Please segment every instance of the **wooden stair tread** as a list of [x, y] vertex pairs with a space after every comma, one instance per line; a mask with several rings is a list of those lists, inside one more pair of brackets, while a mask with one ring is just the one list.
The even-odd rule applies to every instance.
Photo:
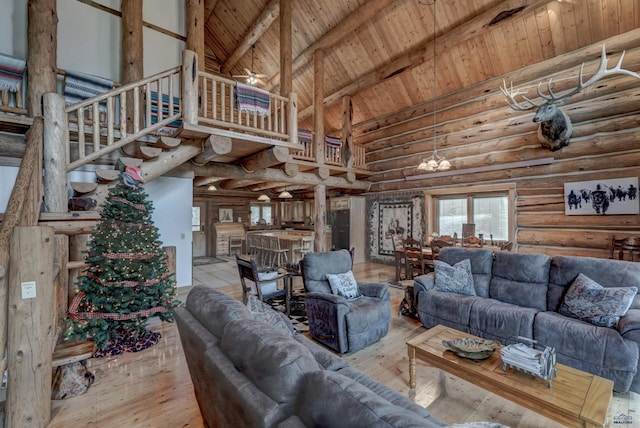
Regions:
[[91, 358], [95, 350], [95, 346], [94, 342], [86, 341], [81, 342], [75, 341], [69, 342], [62, 342], [57, 345], [54, 350], [53, 355], [52, 367], [56, 367], [90, 358]]

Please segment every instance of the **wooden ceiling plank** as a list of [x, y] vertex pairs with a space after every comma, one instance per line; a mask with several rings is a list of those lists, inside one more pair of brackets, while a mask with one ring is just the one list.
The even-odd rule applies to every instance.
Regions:
[[[353, 34], [355, 30], [371, 19], [380, 11], [389, 5], [394, 0], [370, 0], [345, 18], [320, 38], [307, 47], [304, 51], [293, 60], [292, 69], [293, 75], [304, 66], [312, 63], [314, 50], [326, 50], [337, 44], [346, 37]], [[280, 73], [277, 73], [267, 81], [267, 87], [275, 88], [280, 80]]]
[[279, 0], [271, 0], [261, 12], [257, 19], [253, 23], [240, 42], [228, 58], [222, 65], [221, 70], [222, 74], [227, 74], [237, 64], [240, 59], [260, 38], [269, 28], [279, 15]]
[[[461, 24], [435, 40], [437, 55], [441, 55], [455, 46], [494, 28], [501, 27], [512, 19], [505, 19], [490, 27], [488, 23], [498, 15], [506, 10], [511, 10], [522, 8], [519, 12], [513, 16], [523, 15], [536, 8], [549, 2], [549, 0], [506, 0], [467, 22]], [[324, 100], [325, 105], [333, 104], [346, 95], [352, 95], [358, 92], [371, 87], [392, 75], [398, 74], [423, 63], [432, 57], [433, 39], [425, 44], [408, 52], [404, 52], [393, 60], [360, 77], [348, 85], [328, 96]], [[313, 105], [299, 112], [299, 120], [305, 119], [313, 113]]]

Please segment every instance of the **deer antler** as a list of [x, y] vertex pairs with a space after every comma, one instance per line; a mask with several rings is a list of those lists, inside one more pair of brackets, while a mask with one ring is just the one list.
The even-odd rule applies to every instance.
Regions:
[[605, 77], [616, 74], [622, 74], [631, 76], [640, 79], [640, 74], [627, 70], [621, 68], [625, 53], [625, 51], [623, 51], [618, 62], [615, 67], [607, 70], [608, 59], [606, 53], [605, 44], [602, 47], [601, 61], [598, 69], [594, 75], [587, 81], [583, 83], [583, 71], [585, 63], [580, 66], [579, 83], [576, 89], [572, 90], [561, 96], [556, 95], [551, 88], [551, 78], [547, 84], [547, 94], [542, 93], [540, 89], [542, 82], [539, 83], [537, 91], [539, 96], [549, 102], [557, 104], [565, 102], [569, 100], [574, 95]]
[[[515, 90], [513, 88], [513, 84], [511, 81], [510, 87], [507, 87], [506, 83], [503, 79], [503, 84], [500, 88], [506, 99], [509, 105], [512, 109], [521, 111], [525, 111], [540, 107], [540, 106], [532, 101], [528, 98], [524, 96], [528, 91], [523, 89]], [[521, 105], [521, 104], [517, 102], [515, 97], [522, 95], [522, 98], [530, 104], [530, 106]]]

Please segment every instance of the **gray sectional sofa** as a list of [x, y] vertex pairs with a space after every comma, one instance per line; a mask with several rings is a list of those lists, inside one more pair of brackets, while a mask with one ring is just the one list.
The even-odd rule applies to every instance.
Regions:
[[640, 263], [584, 257], [556, 256], [502, 252], [493, 253], [489, 250], [451, 247], [440, 251], [440, 260], [453, 265], [465, 259], [470, 259], [476, 297], [435, 290], [433, 273], [415, 277], [414, 288], [417, 309], [421, 322], [428, 328], [441, 324], [485, 338], [512, 344], [515, 336], [524, 336], [556, 349], [558, 362], [614, 381], [614, 390], [620, 392], [632, 391], [640, 393], [639, 356], [640, 332], [640, 297], [636, 295], [626, 315], [622, 317], [615, 328], [602, 327], [558, 313], [567, 289], [581, 272], [604, 287], [640, 287]]
[[[201, 413], [208, 427], [426, 427], [446, 426], [410, 400], [350, 366], [346, 361], [300, 334], [290, 334], [290, 323], [285, 331], [255, 318], [242, 303], [214, 289], [198, 285], [189, 292], [185, 306], [174, 309], [176, 321]], [[278, 313], [286, 323], [287, 318]]]

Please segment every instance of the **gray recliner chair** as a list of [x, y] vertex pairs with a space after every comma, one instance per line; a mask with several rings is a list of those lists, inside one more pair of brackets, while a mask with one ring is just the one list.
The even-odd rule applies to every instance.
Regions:
[[325, 274], [338, 274], [348, 272], [352, 267], [352, 259], [348, 250], [312, 253], [306, 254], [300, 263], [305, 291], [305, 303], [309, 324], [310, 334], [313, 338], [340, 353], [352, 353], [378, 341], [388, 333], [391, 312], [390, 305], [390, 295], [387, 284], [358, 282], [358, 287], [362, 296], [354, 300], [348, 300], [341, 296], [333, 294]]

